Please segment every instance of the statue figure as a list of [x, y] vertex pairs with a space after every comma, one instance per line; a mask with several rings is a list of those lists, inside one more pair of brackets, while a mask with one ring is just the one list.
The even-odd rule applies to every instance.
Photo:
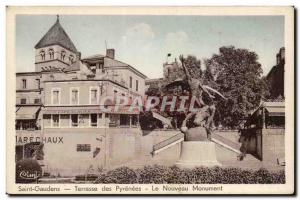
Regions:
[[[185, 141], [197, 141], [210, 140], [210, 136], [213, 129], [213, 120], [215, 113], [216, 108], [213, 100], [215, 97], [207, 90], [209, 90], [217, 94], [221, 97], [226, 100], [226, 98], [220, 93], [212, 88], [208, 86], [204, 85], [200, 79], [193, 78], [186, 66], [185, 61], [181, 54], [180, 59], [182, 67], [186, 77], [190, 92], [190, 96], [195, 97], [198, 104], [202, 106], [200, 109], [195, 112], [190, 112], [186, 117], [182, 124], [181, 128], [181, 132], [185, 133]], [[186, 125], [187, 121], [191, 119], [194, 116], [193, 124], [197, 127], [195, 128], [188, 129]], [[203, 91], [208, 97], [209, 101], [205, 103], [203, 100]]]

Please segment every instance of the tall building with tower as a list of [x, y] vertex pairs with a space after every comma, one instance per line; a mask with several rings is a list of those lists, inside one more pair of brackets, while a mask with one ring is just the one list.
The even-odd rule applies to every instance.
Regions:
[[[134, 156], [138, 147], [134, 145], [140, 134], [139, 119], [139, 111], [122, 108], [115, 111], [116, 102], [112, 99], [105, 101], [101, 101], [108, 97], [124, 96], [130, 99], [137, 97], [143, 97], [145, 92], [145, 75], [130, 65], [116, 59], [116, 51], [108, 48], [105, 55], [98, 54], [83, 58], [62, 26], [58, 16], [56, 22], [38, 42], [35, 46], [35, 72], [16, 72], [16, 160], [33, 157], [36, 149], [43, 143], [44, 157], [38, 159], [45, 171], [53, 175], [68, 175], [81, 173], [91, 166], [104, 168], [117, 164]], [[123, 140], [125, 133], [127, 142]], [[100, 107], [105, 106], [105, 111]], [[73, 165], [76, 159], [76, 166]]]

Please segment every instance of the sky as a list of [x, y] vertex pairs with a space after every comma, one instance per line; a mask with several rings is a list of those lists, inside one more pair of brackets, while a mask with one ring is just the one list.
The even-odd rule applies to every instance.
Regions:
[[[88, 15], [60, 15], [60, 22], [78, 50], [82, 53], [82, 58], [96, 54], [105, 54], [106, 49], [105, 40], [108, 48], [115, 48], [115, 58], [128, 64], [136, 68], [150, 78], [155, 78], [162, 77], [163, 69], [163, 63], [172, 61], [181, 54], [185, 55], [193, 55], [202, 60], [207, 58], [211, 58], [213, 54], [218, 54], [220, 46], [227, 46], [232, 45], [238, 48], [244, 48], [257, 53], [265, 76], [276, 63], [276, 55], [280, 48], [284, 46], [284, 16], [132, 16]], [[18, 15], [16, 19], [16, 62], [17, 72], [23, 72], [34, 71], [34, 46], [44, 35], [56, 21], [56, 16], [52, 15]], [[171, 57], [167, 58], [167, 53], [171, 53]], [[203, 61], [202, 68], [205, 68]]]

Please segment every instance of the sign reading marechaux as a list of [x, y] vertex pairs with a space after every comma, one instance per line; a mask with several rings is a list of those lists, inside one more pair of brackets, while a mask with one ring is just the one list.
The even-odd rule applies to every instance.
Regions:
[[[7, 193], [12, 194], [162, 194], [186, 195], [191, 194], [294, 194], [294, 9], [290, 7], [97, 7], [8, 7], [7, 13], [7, 51], [7, 142]], [[48, 31], [42, 31], [44, 27], [48, 27]]]

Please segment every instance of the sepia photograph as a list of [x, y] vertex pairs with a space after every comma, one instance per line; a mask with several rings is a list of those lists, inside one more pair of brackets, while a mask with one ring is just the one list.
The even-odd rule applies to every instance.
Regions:
[[15, 7], [7, 6], [7, 190], [8, 194], [191, 194], [294, 194], [294, 16], [294, 7], [98, 7]]

